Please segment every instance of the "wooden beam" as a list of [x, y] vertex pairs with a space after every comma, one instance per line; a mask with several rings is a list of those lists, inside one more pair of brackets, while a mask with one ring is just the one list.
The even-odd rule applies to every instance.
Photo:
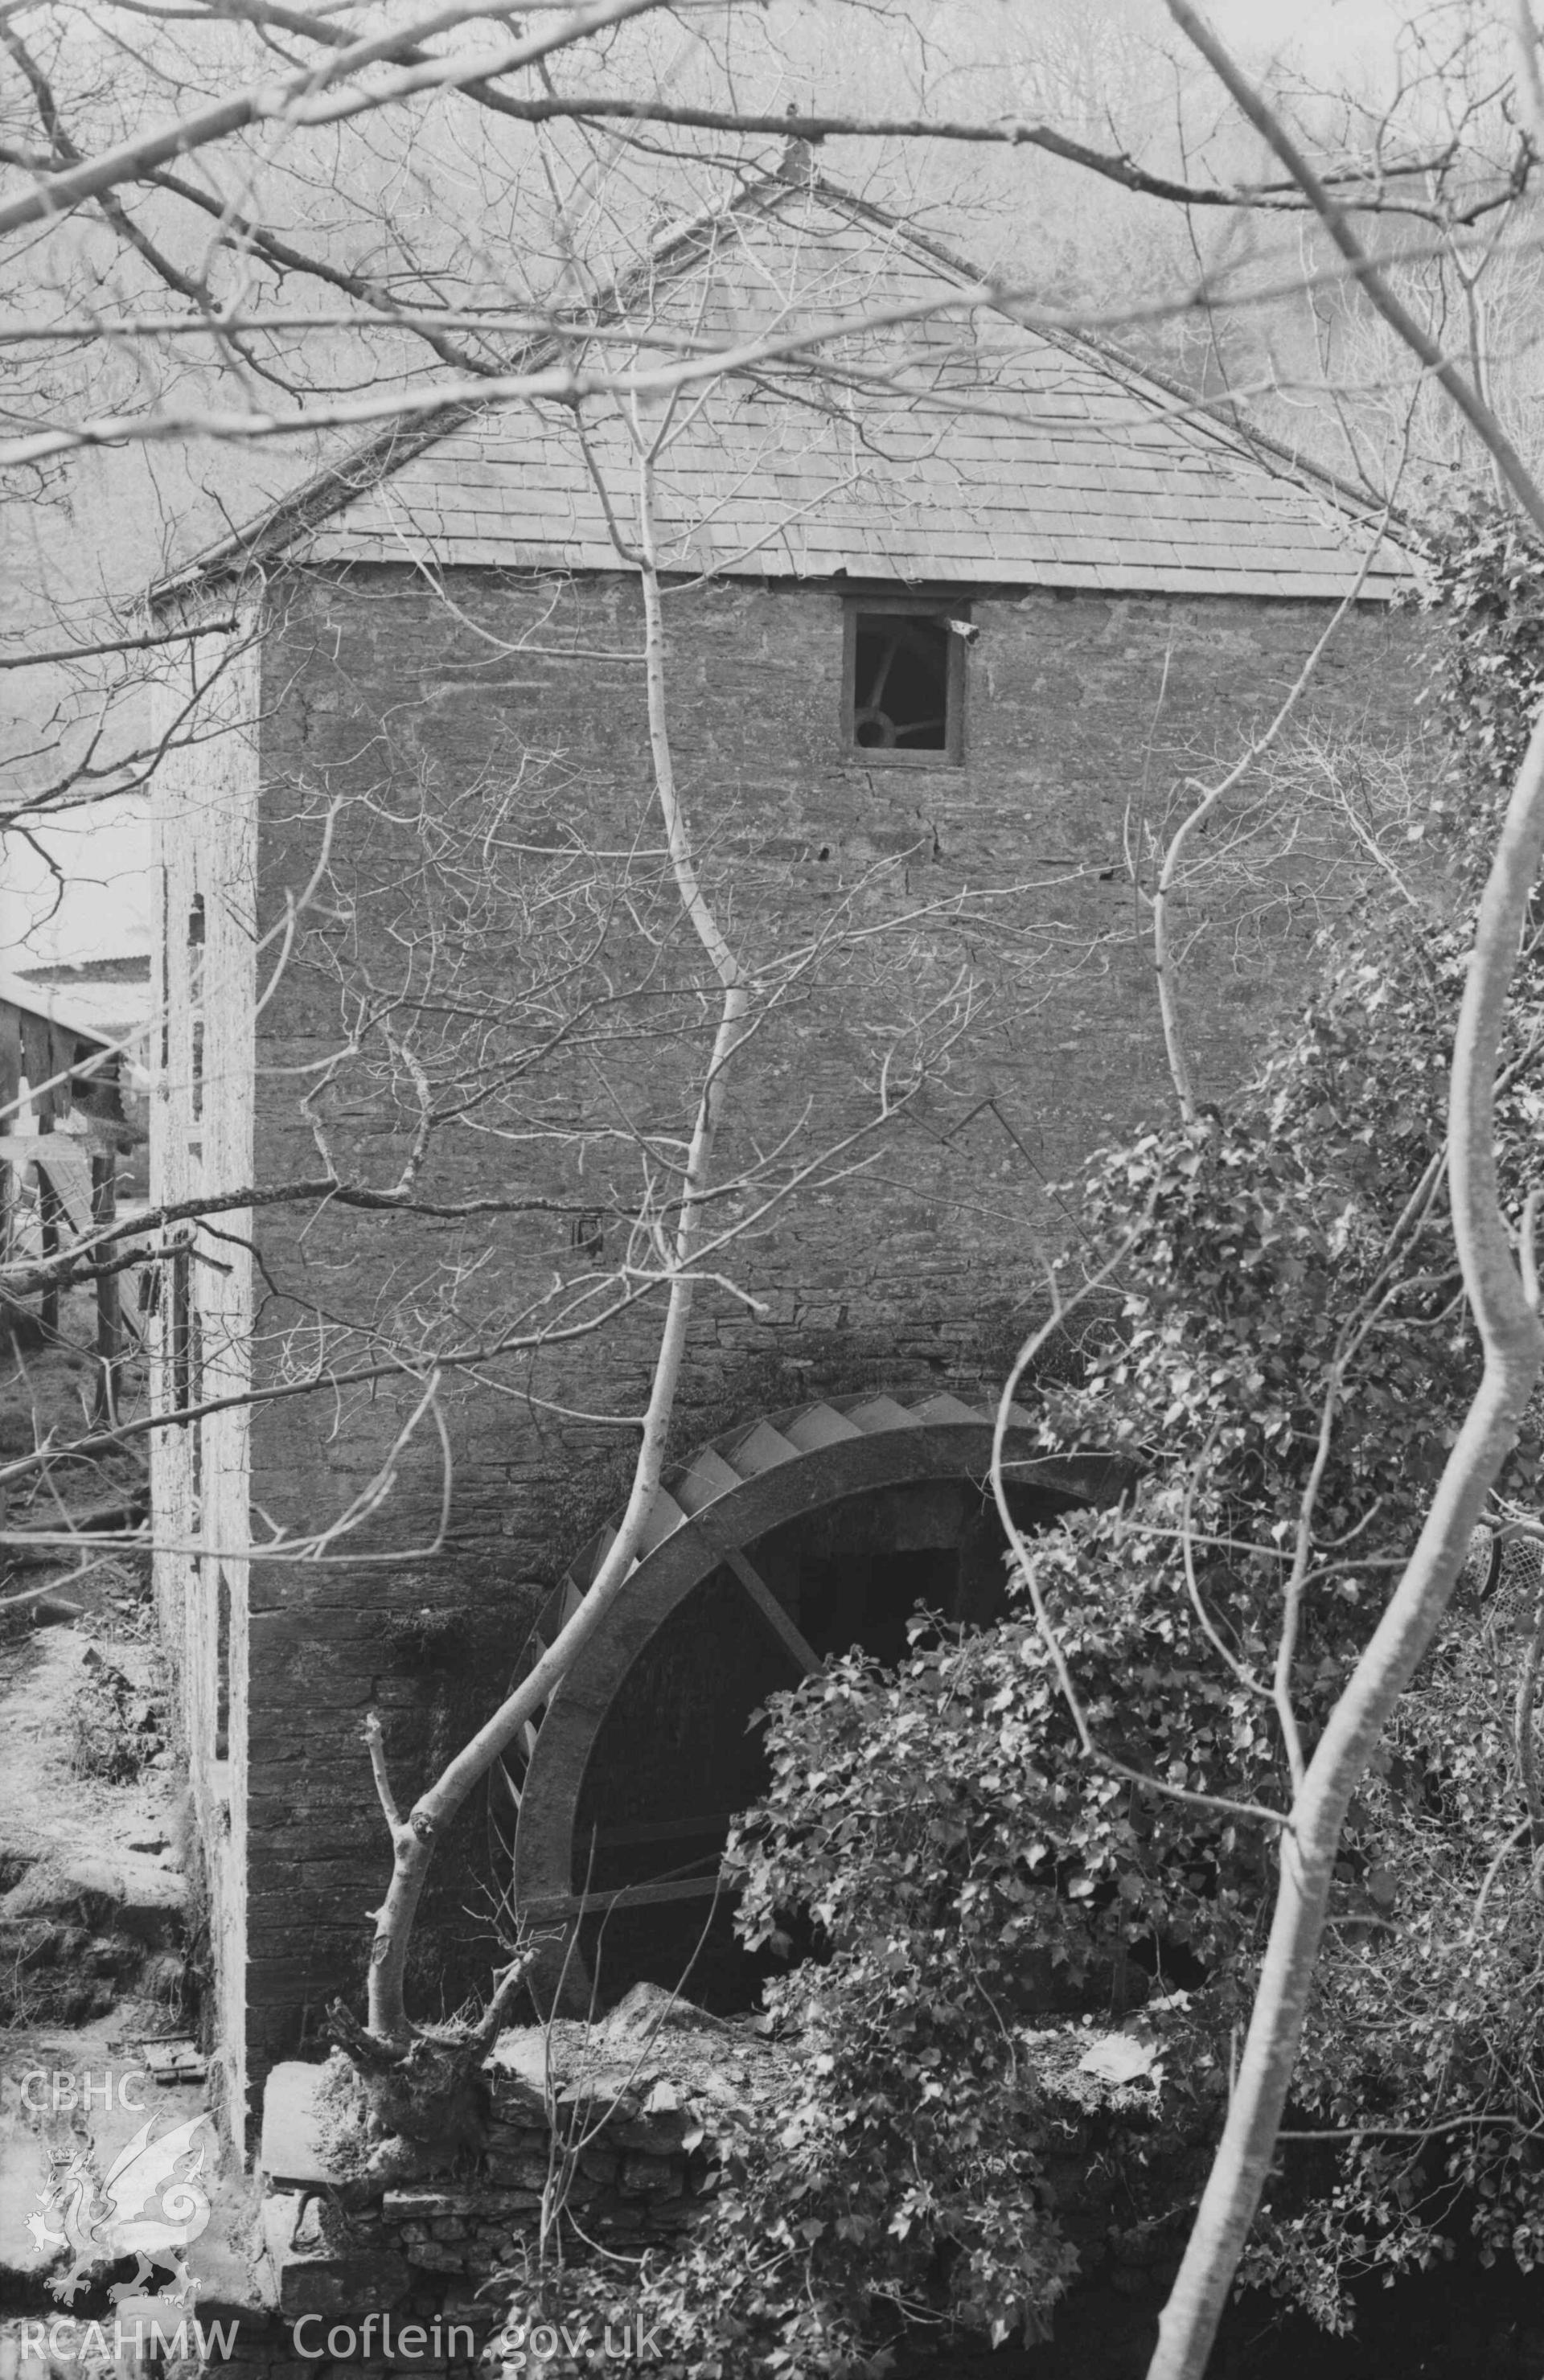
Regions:
[[[597, 1828], [593, 1837], [598, 1847], [607, 1848], [622, 1845], [687, 1840], [704, 1835], [726, 1833], [734, 1815], [731, 1811], [700, 1814], [683, 1818]], [[576, 1829], [582, 1840], [589, 1840], [582, 1829]]]
[[723, 1558], [767, 1623], [806, 1677], [821, 1666], [821, 1660], [772, 1592], [739, 1548], [725, 1548]]
[[651, 1906], [711, 1897], [727, 1889], [722, 1878], [715, 1876], [590, 1891], [588, 1895], [575, 1894], [541, 1896], [520, 1904], [520, 1914], [536, 1922], [554, 1918], [602, 1912], [616, 1908]]

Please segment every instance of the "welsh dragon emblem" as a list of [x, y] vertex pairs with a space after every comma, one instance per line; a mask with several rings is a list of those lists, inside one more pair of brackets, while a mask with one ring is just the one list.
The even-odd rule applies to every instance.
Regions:
[[[152, 2116], [119, 2154], [99, 2186], [88, 2152], [79, 2151], [55, 2162], [27, 2226], [37, 2247], [70, 2250], [74, 2261], [47, 2281], [55, 2300], [69, 2305], [95, 2270], [131, 2254], [138, 2261], [134, 2277], [110, 2289], [114, 2302], [144, 2294], [157, 2266], [167, 2281], [161, 2294], [170, 2302], [188, 2306], [197, 2295], [198, 2284], [188, 2271], [185, 2253], [211, 2222], [210, 2199], [198, 2179], [206, 2163], [206, 2143], [197, 2137], [207, 2119], [201, 2114], [152, 2139]], [[179, 2177], [176, 2169], [188, 2157], [193, 2160]], [[51, 2228], [51, 2216], [62, 2223], [62, 2229]]]

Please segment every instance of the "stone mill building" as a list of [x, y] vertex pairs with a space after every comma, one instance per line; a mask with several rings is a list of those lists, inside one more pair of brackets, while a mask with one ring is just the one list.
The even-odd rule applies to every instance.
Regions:
[[[485, 1985], [512, 1902], [563, 1938], [588, 1888], [577, 1966], [605, 1997], [641, 1975], [728, 2006], [755, 1988], [717, 1892], [718, 1845], [760, 1778], [754, 1709], [834, 1649], [897, 1655], [916, 1603], [967, 1620], [997, 1608], [1002, 1547], [983, 1493], [990, 1396], [1079, 1219], [1067, 1184], [1087, 1153], [1171, 1108], [1142, 888], [1186, 783], [1238, 759], [1350, 596], [1293, 732], [1397, 745], [1418, 683], [1417, 625], [1392, 605], [1410, 567], [1352, 495], [1097, 344], [983, 303], [971, 266], [797, 164], [661, 241], [633, 273], [516, 358], [521, 386], [394, 421], [155, 595], [164, 619], [196, 625], [167, 700], [197, 710], [160, 771], [154, 1196], [205, 1211], [167, 1224], [159, 1299], [158, 1570], [210, 1875], [223, 2087], [237, 2135], [272, 2062], [320, 2043], [329, 2001], [357, 1996], [390, 1859], [360, 1729], [378, 1711], [399, 1796], [410, 1800], [490, 1711], [590, 1574], [626, 1489], [660, 1329], [659, 1270], [720, 995], [683, 911], [655, 800], [639, 551], [657, 551], [669, 757], [705, 892], [748, 977], [753, 1028], [725, 1077], [712, 1196], [665, 1485], [619, 1614], [442, 1844], [414, 1954], [414, 2007], [432, 2016]], [[1341, 866], [1287, 777], [1249, 783], [1253, 808], [1184, 911], [1183, 1003], [1202, 1094], [1222, 1095], [1294, 1000]], [[1022, 1472], [1031, 1522], [1100, 1482]], [[714, 349], [732, 361], [664, 394], [661, 368]]]

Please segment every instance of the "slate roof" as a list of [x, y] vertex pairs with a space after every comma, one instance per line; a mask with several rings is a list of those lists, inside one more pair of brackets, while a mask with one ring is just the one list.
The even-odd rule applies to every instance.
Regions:
[[[1088, 338], [1026, 328], [999, 310], [910, 320], [826, 344], [816, 367], [801, 358], [731, 375], [684, 401], [657, 469], [656, 513], [662, 568], [689, 574], [949, 584], [1013, 584], [1112, 591], [1340, 599], [1352, 589], [1377, 523], [1352, 492], [1240, 428], [1193, 415], [1185, 395]], [[319, 563], [394, 562], [590, 572], [626, 568], [608, 530], [598, 475], [626, 531], [631, 528], [636, 468], [617, 402], [606, 396], [585, 403], [588, 463], [572, 407], [547, 399], [464, 405], [418, 429], [377, 437], [203, 563], [204, 571], [296, 545]], [[969, 267], [821, 177], [774, 178], [670, 243], [609, 310], [728, 346], [845, 315], [902, 310], [980, 284]], [[1411, 583], [1412, 553], [1385, 537], [1360, 591], [1385, 601]], [[567, 342], [532, 348], [522, 366], [577, 353]], [[608, 363], [632, 359], [608, 342]]]

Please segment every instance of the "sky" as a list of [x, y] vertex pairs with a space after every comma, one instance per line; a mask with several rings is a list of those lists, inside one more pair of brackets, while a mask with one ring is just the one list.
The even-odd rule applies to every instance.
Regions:
[[148, 953], [151, 947], [151, 884], [147, 823], [142, 804], [112, 804], [80, 811], [48, 829], [39, 841], [67, 882], [64, 890], [39, 849], [6, 837], [5, 880], [0, 885], [0, 964], [20, 973], [37, 965]]

